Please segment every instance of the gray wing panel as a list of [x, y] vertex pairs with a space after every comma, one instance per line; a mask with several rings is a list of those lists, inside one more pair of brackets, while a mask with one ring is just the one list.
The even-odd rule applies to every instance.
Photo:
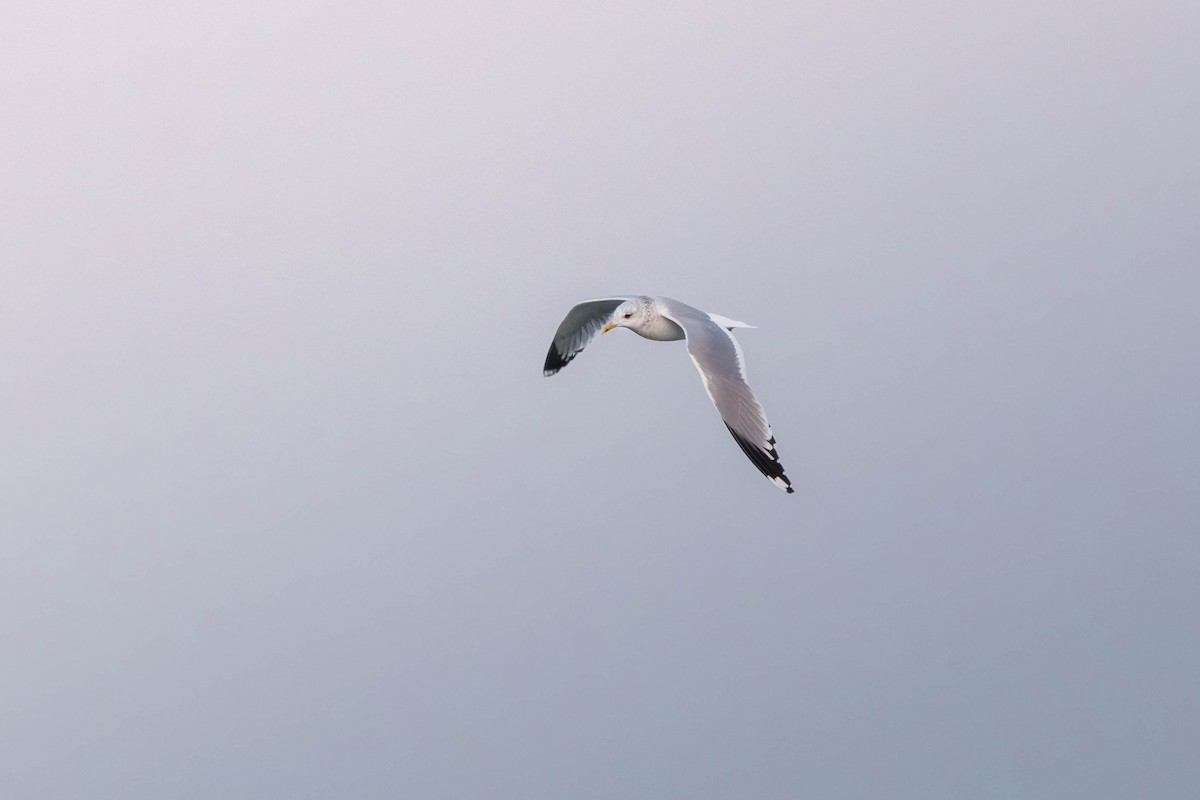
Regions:
[[746, 381], [744, 361], [740, 348], [730, 333], [704, 312], [668, 298], [656, 298], [667, 317], [678, 324], [685, 332], [688, 352], [702, 378], [706, 391], [729, 430], [743, 451], [763, 474], [785, 490], [792, 493], [791, 481], [786, 477], [779, 461], [774, 439], [764, 411]]
[[630, 296], [622, 296], [584, 301], [574, 306], [567, 314], [559, 325], [548, 351], [544, 366], [544, 376], [552, 376], [564, 367], [587, 346], [599, 331], [611, 318], [613, 311]]

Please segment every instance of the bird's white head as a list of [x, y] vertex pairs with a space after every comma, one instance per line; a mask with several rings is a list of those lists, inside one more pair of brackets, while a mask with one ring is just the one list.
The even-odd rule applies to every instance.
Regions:
[[614, 310], [611, 320], [601, 329], [601, 333], [606, 333], [618, 327], [627, 327], [636, 330], [648, 321], [652, 312], [652, 302], [649, 298], [637, 297], [625, 301]]

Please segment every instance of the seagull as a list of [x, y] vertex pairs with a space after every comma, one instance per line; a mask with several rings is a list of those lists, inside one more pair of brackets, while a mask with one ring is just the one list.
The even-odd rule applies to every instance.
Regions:
[[754, 326], [700, 310], [671, 298], [644, 296], [616, 296], [585, 301], [574, 305], [558, 327], [544, 363], [544, 376], [553, 376], [574, 359], [596, 336], [621, 327], [628, 328], [644, 338], [656, 341], [686, 340], [688, 353], [701, 376], [705, 389], [729, 431], [744, 453], [759, 470], [779, 488], [790, 494], [794, 491], [776, 452], [776, 442], [763, 409], [747, 384], [742, 351], [731, 333], [734, 328], [750, 328]]

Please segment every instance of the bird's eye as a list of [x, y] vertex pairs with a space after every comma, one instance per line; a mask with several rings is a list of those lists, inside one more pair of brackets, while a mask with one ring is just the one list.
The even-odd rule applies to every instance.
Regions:
[[633, 317], [632, 316], [632, 312], [628, 312], [623, 315], [626, 319]]

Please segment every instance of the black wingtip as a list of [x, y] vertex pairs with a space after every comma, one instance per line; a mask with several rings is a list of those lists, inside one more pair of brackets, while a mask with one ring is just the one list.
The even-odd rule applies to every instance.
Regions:
[[741, 449], [760, 471], [765, 476], [789, 494], [794, 493], [791, 481], [786, 475], [774, 446], [775, 442], [773, 438], [768, 441], [769, 449], [765, 449], [742, 436], [726, 423], [727, 428]]
[[554, 343], [552, 343], [548, 351], [544, 366], [544, 376], [549, 376], [553, 375], [563, 368], [568, 363], [570, 359], [563, 359]]

